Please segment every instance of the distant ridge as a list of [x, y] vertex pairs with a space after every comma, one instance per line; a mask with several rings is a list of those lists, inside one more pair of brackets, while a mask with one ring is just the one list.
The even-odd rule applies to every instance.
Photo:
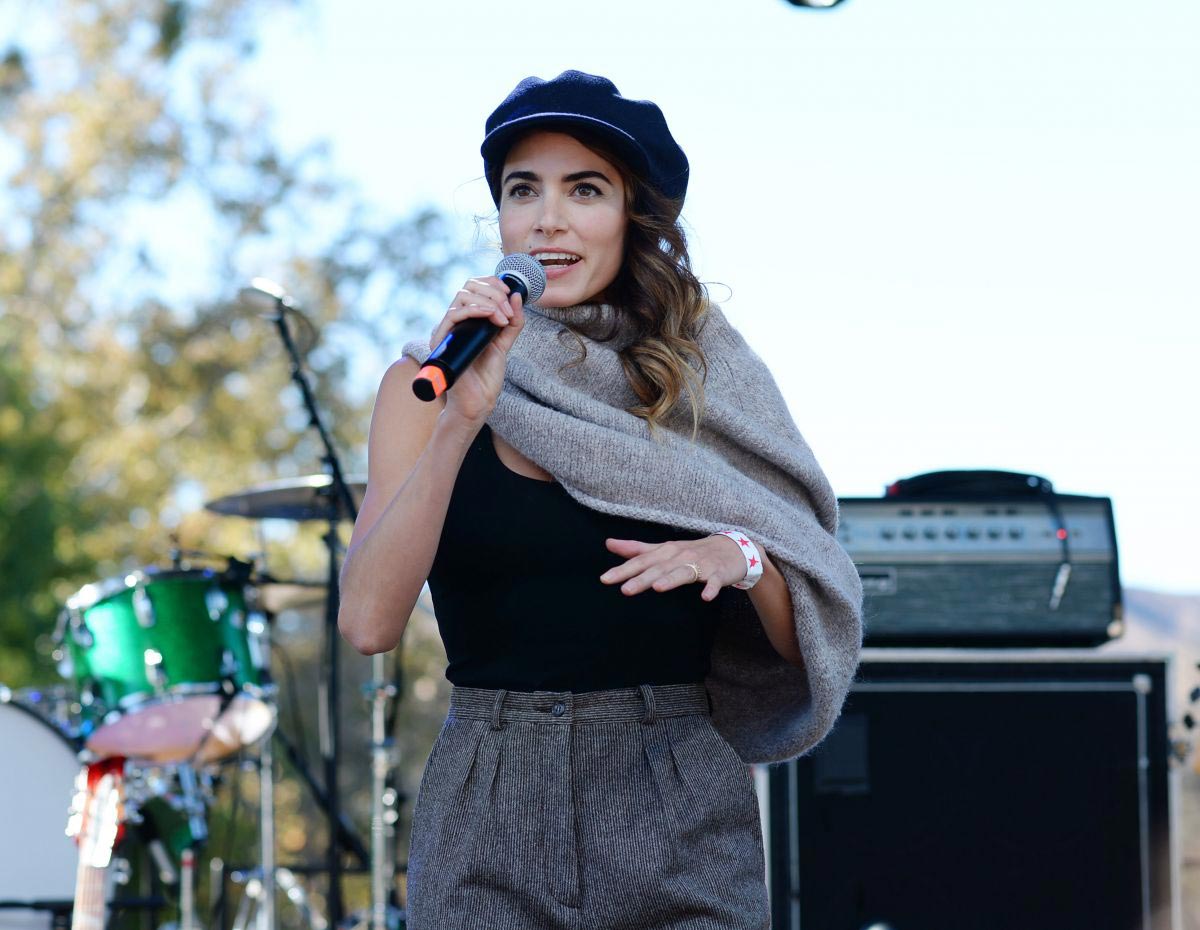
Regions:
[[1200, 595], [1180, 595], [1127, 587], [1123, 591], [1125, 607], [1126, 629], [1124, 636], [1101, 647], [1102, 652], [1131, 653], [1171, 653], [1174, 657], [1172, 691], [1173, 703], [1172, 716], [1180, 715], [1187, 702], [1187, 694], [1200, 683], [1200, 671], [1196, 668], [1200, 660]]

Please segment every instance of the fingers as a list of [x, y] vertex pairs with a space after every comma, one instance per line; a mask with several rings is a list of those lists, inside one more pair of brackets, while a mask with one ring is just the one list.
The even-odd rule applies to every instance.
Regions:
[[639, 553], [649, 551], [656, 547], [656, 545], [635, 540], [631, 540], [612, 538], [607, 538], [605, 542], [607, 547], [611, 550], [620, 554], [628, 553]]
[[492, 342], [498, 348], [506, 353], [510, 348], [523, 328], [525, 320], [523, 303], [519, 294], [512, 294], [509, 299], [512, 311], [507, 323]]
[[609, 538], [605, 540], [607, 548], [622, 555], [631, 556], [626, 562], [608, 570], [599, 577], [603, 584], [621, 584], [622, 593], [630, 595], [652, 588], [658, 591], [663, 591], [696, 581], [695, 573], [686, 563], [690, 561], [699, 564], [697, 556], [689, 555], [691, 551], [670, 543], [656, 544], [633, 540]]
[[454, 326], [463, 320], [474, 317], [486, 318], [495, 325], [502, 328], [507, 326], [516, 312], [509, 298], [509, 288], [495, 276], [469, 279], [452, 298], [446, 314], [432, 333], [430, 347], [436, 348]]
[[[651, 564], [650, 560], [641, 556], [630, 559], [622, 564], [609, 569], [600, 576], [602, 583], [613, 584], [625, 581], [637, 575]], [[635, 540], [628, 540], [609, 538], [604, 541], [608, 549], [624, 556], [632, 556], [638, 553], [646, 553], [660, 547]]]
[[[607, 549], [627, 558], [625, 562], [606, 571], [599, 577], [603, 584], [621, 584], [622, 594], [631, 595], [650, 589], [661, 592], [689, 584], [702, 583], [701, 599], [711, 601], [718, 596], [723, 586], [736, 580], [731, 564], [726, 564], [728, 553], [720, 544], [715, 547], [711, 536], [704, 539], [648, 543], [636, 540], [609, 538], [605, 540]], [[691, 568], [689, 563], [697, 566], [700, 576]]]
[[[657, 564], [649, 567], [639, 573], [637, 572], [622, 584], [620, 590], [627, 595], [633, 595], [649, 589], [661, 592], [694, 583], [697, 579], [692, 569], [688, 565], [668, 564]], [[609, 583], [614, 583], [620, 579], [614, 578]]]

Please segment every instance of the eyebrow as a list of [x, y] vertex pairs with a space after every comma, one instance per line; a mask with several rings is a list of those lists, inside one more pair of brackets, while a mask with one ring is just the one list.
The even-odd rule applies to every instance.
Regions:
[[[567, 183], [590, 178], [599, 178], [611, 186], [615, 186], [611, 180], [602, 172], [594, 170], [585, 170], [562, 176], [562, 182]], [[528, 171], [515, 171], [508, 173], [501, 186], [506, 186], [511, 180], [524, 180], [537, 182], [542, 180], [536, 173]]]

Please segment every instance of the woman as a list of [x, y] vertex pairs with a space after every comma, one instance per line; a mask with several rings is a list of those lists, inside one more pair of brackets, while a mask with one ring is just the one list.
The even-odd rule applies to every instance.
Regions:
[[[569, 71], [550, 81], [526, 78], [488, 119], [482, 152], [506, 253], [529, 252], [546, 267], [547, 289], [528, 309], [496, 277], [471, 278], [457, 294], [428, 344], [411, 342], [383, 379], [371, 427], [368, 488], [343, 570], [342, 632], [363, 653], [394, 648], [427, 578], [449, 660], [451, 707], [425, 768], [414, 811], [408, 874], [409, 928], [756, 928], [769, 926], [758, 804], [746, 762], [790, 759], [814, 746], [833, 725], [852, 679], [861, 640], [861, 588], [854, 566], [836, 540], [837, 502], [764, 365], [714, 307], [691, 272], [679, 219], [689, 165], [654, 103], [625, 99], [607, 79]], [[456, 322], [488, 316], [500, 332], [445, 396], [427, 406], [414, 398], [410, 386], [422, 361]]]

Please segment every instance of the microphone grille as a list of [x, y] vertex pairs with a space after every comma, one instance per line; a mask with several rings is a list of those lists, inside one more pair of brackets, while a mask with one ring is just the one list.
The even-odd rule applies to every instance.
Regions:
[[544, 293], [547, 282], [545, 272], [541, 264], [529, 255], [524, 253], [513, 253], [503, 257], [495, 271], [496, 276], [500, 276], [506, 273], [520, 275], [525, 282], [529, 294], [528, 303], [535, 303]]

